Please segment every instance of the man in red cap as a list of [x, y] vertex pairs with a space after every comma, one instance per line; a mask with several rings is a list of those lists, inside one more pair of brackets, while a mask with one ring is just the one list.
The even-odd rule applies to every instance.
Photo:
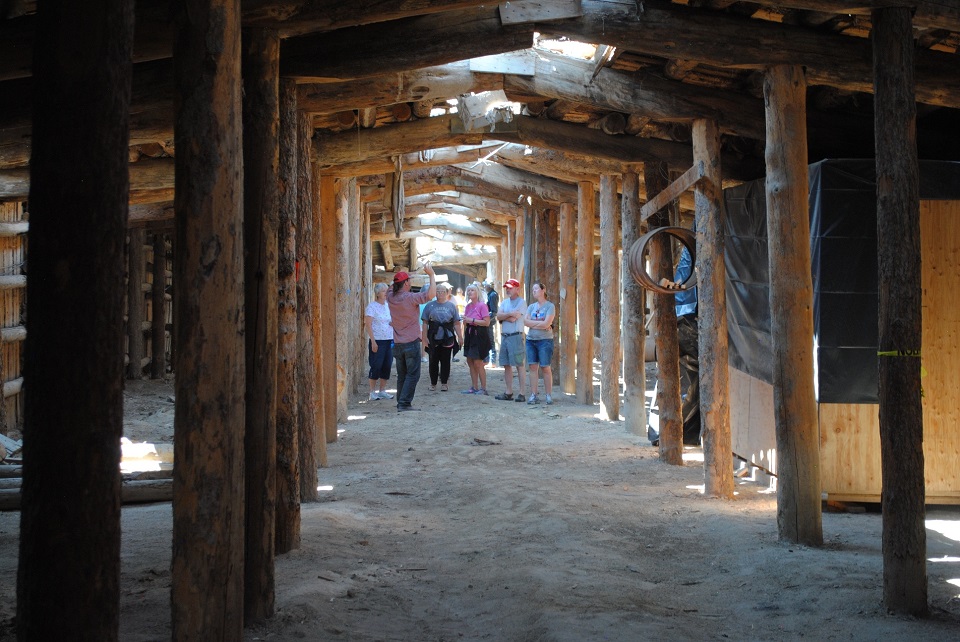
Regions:
[[393, 354], [397, 371], [397, 412], [419, 410], [411, 405], [420, 376], [422, 347], [419, 307], [421, 303], [426, 303], [435, 297], [436, 291], [435, 271], [428, 261], [424, 266], [424, 271], [429, 277], [429, 288], [416, 293], [411, 292], [410, 274], [402, 271], [395, 274], [392, 288], [387, 294], [386, 300], [390, 309], [394, 338]]
[[[513, 400], [517, 402], [522, 402], [526, 400], [524, 394], [526, 386], [524, 331], [524, 318], [527, 306], [524, 300], [520, 295], [520, 284], [518, 280], [511, 278], [504, 282], [505, 298], [500, 304], [496, 318], [501, 324], [501, 341], [499, 357], [499, 364], [504, 368], [505, 386], [505, 392], [495, 397], [499, 400]], [[514, 398], [512, 367], [517, 367], [519, 386], [519, 394]]]

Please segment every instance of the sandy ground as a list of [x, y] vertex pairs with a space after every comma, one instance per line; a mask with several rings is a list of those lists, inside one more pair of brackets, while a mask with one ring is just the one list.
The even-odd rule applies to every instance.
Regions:
[[[423, 411], [398, 414], [392, 402], [354, 398], [337, 442], [329, 446], [329, 468], [320, 470], [321, 502], [302, 506], [302, 548], [276, 559], [276, 615], [269, 621], [247, 625], [245, 640], [573, 641], [594, 640], [960, 640], [960, 508], [932, 508], [928, 514], [929, 620], [889, 616], [882, 607], [881, 516], [877, 513], [824, 513], [824, 547], [814, 549], [777, 542], [775, 494], [765, 484], [738, 479], [736, 500], [704, 499], [699, 449], [687, 449], [687, 466], [663, 465], [648, 442], [594, 416], [598, 408], [581, 406], [559, 393], [553, 406], [535, 406], [458, 394], [470, 384], [465, 364], [456, 363], [449, 392], [428, 392], [425, 371], [414, 403]], [[169, 640], [171, 510], [169, 503], [123, 508], [121, 640]], [[127, 436], [132, 440], [172, 440], [172, 385], [146, 382], [130, 385], [127, 394]], [[0, 530], [0, 639], [10, 639], [14, 615], [18, 513], [1, 513]], [[490, 391], [502, 391], [502, 370], [488, 370]]]

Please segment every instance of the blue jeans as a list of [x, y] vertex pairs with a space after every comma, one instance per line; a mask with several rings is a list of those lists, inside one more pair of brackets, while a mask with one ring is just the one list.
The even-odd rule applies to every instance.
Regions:
[[415, 393], [416, 387], [420, 377], [422, 346], [422, 340], [418, 339], [412, 342], [404, 343], [394, 343], [393, 350], [393, 355], [396, 362], [397, 378], [397, 408], [411, 406]]

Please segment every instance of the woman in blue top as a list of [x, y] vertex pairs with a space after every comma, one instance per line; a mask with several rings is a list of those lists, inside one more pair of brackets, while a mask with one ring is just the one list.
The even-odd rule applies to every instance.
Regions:
[[526, 356], [529, 368], [530, 376], [531, 395], [527, 403], [532, 404], [541, 403], [538, 394], [538, 371], [543, 373], [545, 393], [545, 400], [546, 404], [552, 404], [552, 373], [551, 364], [554, 345], [553, 320], [555, 316], [555, 308], [554, 304], [546, 300], [546, 292], [542, 282], [535, 282], [532, 287], [532, 292], [535, 302], [527, 307], [524, 324], [528, 329], [526, 347]]

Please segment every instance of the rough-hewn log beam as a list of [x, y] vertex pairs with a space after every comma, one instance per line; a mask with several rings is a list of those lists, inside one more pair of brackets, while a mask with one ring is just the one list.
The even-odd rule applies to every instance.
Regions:
[[362, 79], [323, 83], [303, 83], [298, 88], [298, 106], [307, 111], [317, 113], [332, 113], [342, 110], [387, 105], [395, 103], [448, 98], [466, 93], [492, 90], [503, 88], [503, 75], [471, 72], [468, 61], [459, 61], [448, 64], [374, 76]]
[[[452, 164], [475, 162], [487, 155], [496, 148], [495, 143], [454, 147], [432, 148], [427, 151], [403, 154], [401, 158], [401, 165], [404, 172], [426, 167], [435, 167]], [[395, 169], [395, 164], [389, 157], [371, 159], [354, 163], [347, 163], [323, 169], [323, 174], [341, 177], [355, 177], [377, 174], [393, 173]]]
[[[722, 67], [749, 68], [764, 68], [773, 64], [794, 64], [806, 66], [808, 83], [826, 85], [872, 93], [871, 47], [868, 40], [821, 32], [799, 27], [738, 17], [730, 14], [698, 9], [652, 0], [643, 3], [641, 11], [635, 2], [613, 2], [602, 0], [582, 0], [583, 18], [541, 24], [538, 29], [543, 33], [566, 36], [586, 42], [598, 42], [649, 55], [698, 61]], [[926, 50], [916, 53], [917, 83], [916, 99], [921, 102], [943, 106], [960, 107], [960, 71], [954, 55]]]
[[576, 202], [577, 188], [565, 183], [520, 170], [509, 168], [495, 164], [489, 164], [474, 168], [459, 166], [462, 171], [462, 178], [476, 177], [477, 180], [486, 182], [498, 188], [519, 194], [529, 194], [544, 201], [553, 203], [570, 202]]
[[[282, 50], [282, 71], [284, 75], [322, 82], [374, 76], [441, 64], [469, 58], [525, 49], [533, 45], [534, 24], [506, 26], [501, 24], [497, 5], [489, 5], [434, 15], [420, 16], [292, 38], [285, 41]], [[365, 43], [357, 48], [356, 43]]]
[[489, 3], [489, 0], [418, 0], [414, 2], [400, 2], [381, 0], [358, 2], [351, 0], [299, 0], [279, 2], [275, 0], [242, 0], [244, 26], [254, 25], [277, 30], [284, 38], [306, 33], [328, 31], [407, 18], [412, 16], [425, 15], [474, 7]]
[[318, 134], [314, 143], [315, 160], [324, 168], [347, 163], [351, 163], [409, 153], [425, 149], [442, 148], [458, 145], [479, 145], [483, 138], [483, 132], [451, 133], [451, 124], [460, 120], [457, 115], [447, 115], [385, 127], [326, 135]]
[[888, 7], [906, 7], [914, 9], [912, 16], [912, 26], [924, 29], [944, 29], [952, 31], [960, 31], [960, 4], [934, 0], [753, 0], [753, 4], [843, 15], [856, 15], [869, 16], [873, 9]]

